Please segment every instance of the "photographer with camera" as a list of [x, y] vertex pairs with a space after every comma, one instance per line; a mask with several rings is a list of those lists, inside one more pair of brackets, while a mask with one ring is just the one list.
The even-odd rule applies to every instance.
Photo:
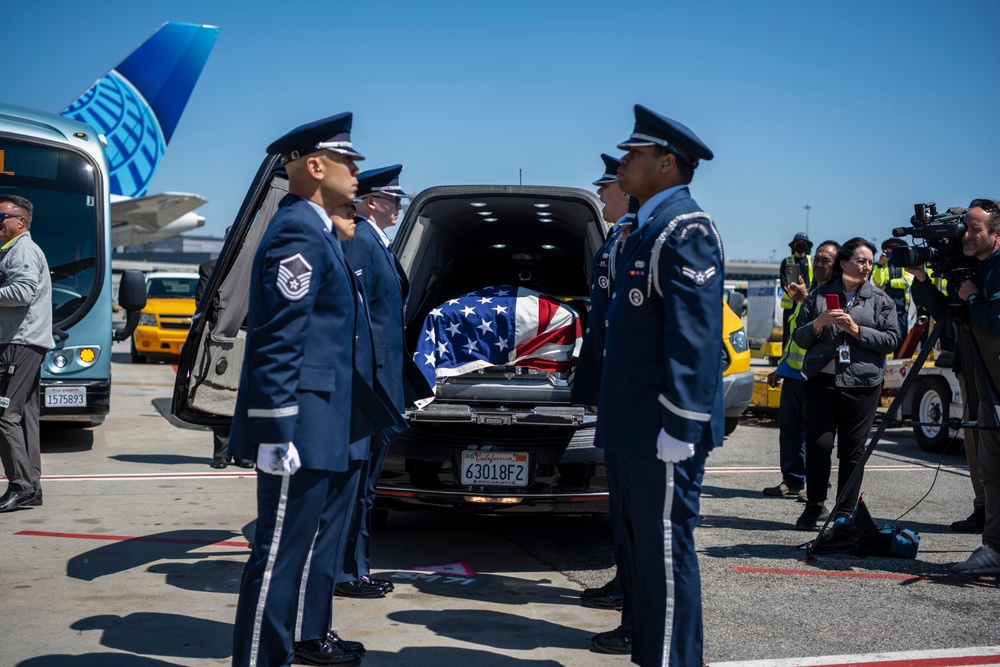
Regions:
[[[964, 379], [963, 390], [967, 390], [965, 404], [977, 410], [977, 423], [986, 429], [966, 429], [966, 437], [971, 437], [977, 457], [970, 457], [970, 474], [977, 465], [973, 458], [978, 458], [978, 471], [985, 499], [985, 515], [982, 543], [967, 560], [954, 566], [953, 571], [965, 574], [1000, 574], [1000, 421], [996, 412], [1000, 407], [991, 403], [1000, 377], [1000, 202], [987, 199], [973, 200], [963, 217], [962, 250], [966, 257], [978, 260], [971, 270], [971, 279], [950, 280], [952, 288], [958, 282], [957, 297], [967, 305], [968, 324], [971, 328], [972, 344], [978, 347], [985, 369], [977, 365], [973, 350], [965, 344], [959, 344]], [[937, 318], [942, 317], [948, 310], [948, 297], [935, 287], [921, 265], [906, 268], [915, 278], [912, 288], [913, 299]]]

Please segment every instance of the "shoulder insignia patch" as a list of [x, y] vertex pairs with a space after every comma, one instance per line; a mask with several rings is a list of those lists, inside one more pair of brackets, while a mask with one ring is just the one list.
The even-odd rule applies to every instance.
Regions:
[[301, 300], [308, 292], [311, 280], [312, 266], [298, 253], [279, 262], [276, 284], [280, 294], [290, 301]]
[[681, 228], [679, 235], [682, 240], [687, 238], [692, 233], [696, 231], [701, 232], [704, 237], [710, 237], [710, 230], [703, 220], [694, 220]]
[[710, 267], [702, 271], [699, 271], [691, 267], [686, 266], [682, 270], [682, 274], [691, 280], [697, 285], [701, 286], [705, 284], [709, 279], [715, 275], [716, 271], [715, 267]]

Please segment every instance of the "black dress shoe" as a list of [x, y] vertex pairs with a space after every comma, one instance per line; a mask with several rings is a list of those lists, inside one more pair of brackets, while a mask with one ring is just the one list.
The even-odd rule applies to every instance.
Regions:
[[611, 654], [631, 654], [632, 648], [632, 639], [631, 632], [626, 630], [620, 626], [613, 631], [596, 634], [592, 639], [595, 650], [599, 652]]
[[313, 640], [296, 643], [294, 647], [294, 657], [292, 662], [296, 664], [315, 665], [358, 665], [361, 661], [360, 656], [356, 653], [345, 652], [325, 639]]
[[585, 599], [589, 597], [600, 597], [605, 596], [618, 589], [615, 582], [618, 580], [614, 579], [598, 588], [589, 588], [584, 590], [581, 594], [581, 599]]
[[335, 585], [335, 594], [343, 597], [366, 598], [380, 598], [385, 596], [387, 592], [385, 588], [359, 580], [356, 580]]
[[970, 516], [963, 520], [956, 521], [950, 524], [951, 531], [962, 533], [983, 533], [985, 525], [985, 508], [977, 507]]
[[346, 653], [355, 653], [360, 656], [366, 654], [366, 649], [362, 642], [351, 641], [340, 638], [335, 631], [329, 630], [326, 636], [326, 641], [342, 651]]
[[5, 494], [5, 498], [0, 503], [0, 512], [6, 512], [11, 511], [20, 507], [27, 506], [35, 500], [35, 492], [33, 491], [21, 493], [16, 492]]
[[384, 579], [379, 579], [369, 576], [361, 576], [360, 580], [365, 583], [383, 588], [387, 593], [394, 591], [394, 585], [392, 581]]
[[210, 467], [217, 469], [223, 469], [227, 467], [227, 462], [223, 460], [219, 459], [214, 459], [209, 463]]
[[34, 498], [29, 502], [24, 505], [26, 506], [43, 506], [43, 496], [41, 488], [34, 489]]
[[242, 468], [246, 468], [249, 469], [254, 467], [255, 463], [254, 461], [250, 459], [235, 458], [231, 460], [235, 466]]
[[614, 609], [621, 610], [624, 603], [624, 592], [612, 590], [603, 595], [593, 595], [585, 597], [581, 597], [581, 604], [586, 607], [590, 608], [607, 609]]

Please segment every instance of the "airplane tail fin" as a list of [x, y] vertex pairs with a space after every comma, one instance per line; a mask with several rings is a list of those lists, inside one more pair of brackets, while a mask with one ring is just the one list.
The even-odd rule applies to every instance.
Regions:
[[218, 27], [174, 22], [167, 22], [118, 65], [97, 81], [63, 111], [61, 115], [86, 123], [108, 138], [107, 153], [111, 175], [111, 193], [132, 197], [144, 196], [220, 31]]

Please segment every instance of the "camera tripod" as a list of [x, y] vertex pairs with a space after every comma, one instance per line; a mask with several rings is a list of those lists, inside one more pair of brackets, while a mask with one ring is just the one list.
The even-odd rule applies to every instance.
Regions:
[[[915, 361], [866, 448], [859, 463], [844, 486], [816, 537], [805, 546], [807, 558], [814, 558], [816, 545], [826, 533], [828, 527], [853, 487], [860, 480], [867, 462], [887, 428], [891, 426], [937, 426], [950, 429], [966, 429], [997, 430], [1000, 426], [1000, 400], [987, 369], [980, 350], [967, 325], [958, 317], [956, 305], [949, 302], [947, 314], [940, 320], [936, 322]], [[971, 359], [973, 368], [963, 367], [963, 390], [972, 383], [976, 388], [976, 396], [984, 388], [992, 408], [991, 422], [996, 425], [979, 425], [982, 415], [977, 414], [977, 421], [964, 422], [960, 419], [943, 417], [941, 422], [922, 422], [909, 420], [897, 421], [895, 417], [903, 401], [919, 374], [927, 358], [945, 329], [957, 323], [959, 352], [964, 350], [963, 359]], [[986, 403], [979, 397], [979, 404]], [[983, 379], [976, 383], [976, 377]]]

